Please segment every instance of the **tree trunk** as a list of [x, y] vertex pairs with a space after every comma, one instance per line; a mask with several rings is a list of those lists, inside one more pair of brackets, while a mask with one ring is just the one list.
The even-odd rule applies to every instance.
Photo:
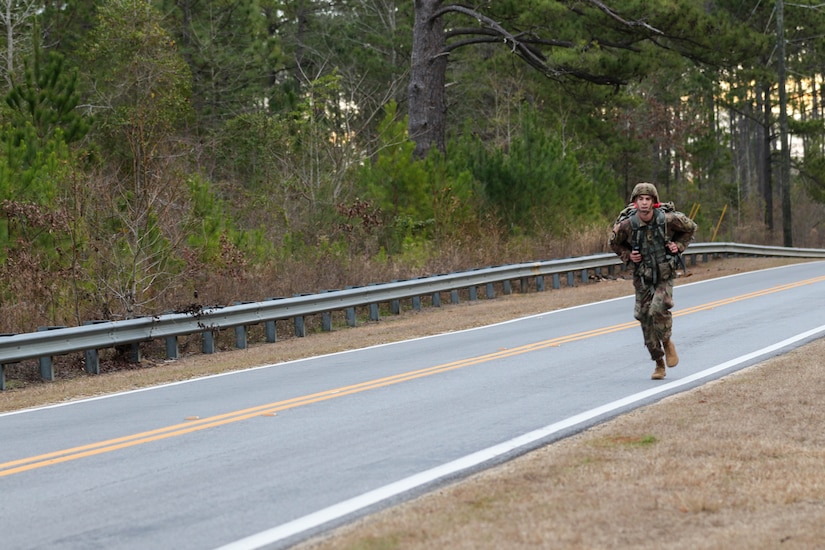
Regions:
[[410, 138], [415, 142], [414, 157], [423, 159], [434, 146], [441, 153], [445, 153], [446, 104], [445, 93], [447, 62], [447, 55], [444, 51], [445, 39], [443, 24], [440, 17], [434, 16], [443, 0], [415, 0], [415, 18], [413, 32], [410, 81], [408, 92], [409, 108], [409, 118], [408, 127]]
[[781, 162], [780, 163], [780, 187], [781, 197], [784, 247], [793, 247], [790, 172], [789, 124], [787, 110], [785, 40], [784, 27], [784, 0], [776, 0], [777, 47], [779, 107], [779, 129]]
[[771, 145], [773, 138], [771, 134], [772, 105], [770, 97], [770, 86], [766, 86], [761, 91], [763, 95], [764, 99], [762, 106], [764, 110], [764, 121], [761, 129], [763, 146], [762, 161], [763, 174], [762, 179], [763, 186], [762, 191], [765, 204], [765, 223], [769, 231], [773, 234], [774, 228], [773, 209], [772, 162], [773, 158]]

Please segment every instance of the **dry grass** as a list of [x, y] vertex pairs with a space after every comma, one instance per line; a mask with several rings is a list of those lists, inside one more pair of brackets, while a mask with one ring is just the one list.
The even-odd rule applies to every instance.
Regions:
[[[820, 368], [825, 340], [820, 340], [781, 357], [621, 417], [414, 500], [359, 521], [300, 547], [321, 549], [543, 548], [576, 549], [617, 548], [721, 549], [726, 548], [816, 548], [825, 540], [825, 435], [820, 426], [825, 413], [825, 372]], [[525, 294], [402, 314], [353, 329], [346, 329], [206, 356], [197, 354], [172, 363], [118, 371], [97, 377], [81, 375], [51, 383], [36, 383], [0, 394], [0, 410], [9, 410], [148, 385], [469, 327], [564, 307], [631, 294], [629, 280], [608, 280], [572, 289]], [[691, 281], [788, 263], [777, 259], [727, 259], [691, 268]]]

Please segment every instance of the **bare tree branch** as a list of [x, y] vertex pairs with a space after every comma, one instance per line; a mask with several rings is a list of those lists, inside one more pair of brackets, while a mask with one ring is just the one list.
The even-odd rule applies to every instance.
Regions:
[[598, 8], [601, 11], [610, 17], [628, 27], [641, 27], [655, 34], [663, 35], [663, 32], [651, 26], [645, 22], [640, 20], [634, 21], [628, 21], [623, 18], [616, 12], [611, 9], [599, 0], [587, 0], [592, 4]]

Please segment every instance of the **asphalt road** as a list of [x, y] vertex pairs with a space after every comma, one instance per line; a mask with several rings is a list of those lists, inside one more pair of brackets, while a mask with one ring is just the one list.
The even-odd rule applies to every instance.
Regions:
[[647, 357], [629, 297], [544, 314], [482, 328], [287, 363], [56, 406], [0, 414], [0, 549], [240, 549], [285, 547], [328, 528], [579, 431], [617, 415], [777, 355], [825, 334], [825, 262], [812, 262], [679, 286], [675, 292], [674, 335], [682, 361], [663, 381], [650, 381], [653, 364]]

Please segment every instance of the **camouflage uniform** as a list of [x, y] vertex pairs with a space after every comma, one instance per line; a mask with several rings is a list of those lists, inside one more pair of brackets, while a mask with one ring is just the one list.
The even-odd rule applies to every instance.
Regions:
[[[661, 212], [656, 209], [653, 220], [646, 223], [637, 218], [639, 228], [634, 244], [633, 218], [628, 218], [615, 225], [609, 239], [609, 247], [627, 264], [634, 265], [634, 285], [636, 298], [634, 316], [641, 324], [645, 344], [653, 361], [661, 360], [664, 354], [663, 342], [669, 342], [672, 330], [673, 281], [679, 260], [678, 255], [672, 255], [666, 247], [667, 240], [676, 243], [680, 255], [692, 241], [697, 225], [682, 212]], [[635, 186], [631, 202], [639, 195], [652, 195], [658, 204], [658, 193], [652, 184], [645, 183]], [[629, 257], [635, 243], [639, 247], [643, 260], [638, 264], [633, 264]], [[657, 217], [663, 217], [664, 227], [657, 221]]]

